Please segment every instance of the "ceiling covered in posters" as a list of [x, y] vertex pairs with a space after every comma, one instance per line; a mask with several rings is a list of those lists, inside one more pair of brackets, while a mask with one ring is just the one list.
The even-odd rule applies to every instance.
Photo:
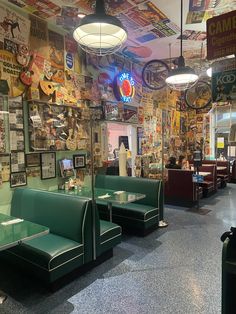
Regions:
[[[171, 57], [178, 57], [180, 52], [179, 38], [180, 32], [180, 0], [154, 0], [150, 1], [136, 0], [106, 0], [107, 12], [112, 15], [116, 15], [122, 22], [128, 31], [128, 39], [124, 46], [120, 51], [123, 55], [139, 61], [147, 61], [153, 59], [167, 59]], [[206, 20], [210, 17], [231, 11], [236, 9], [236, 0], [184, 0], [184, 19], [183, 48], [186, 59], [199, 58], [203, 58], [206, 42]], [[3, 3], [35, 15], [71, 33], [79, 22], [78, 13], [81, 12], [88, 14], [94, 12], [94, 0], [5, 0], [0, 0]], [[0, 21], [0, 27], [3, 27], [5, 21]]]

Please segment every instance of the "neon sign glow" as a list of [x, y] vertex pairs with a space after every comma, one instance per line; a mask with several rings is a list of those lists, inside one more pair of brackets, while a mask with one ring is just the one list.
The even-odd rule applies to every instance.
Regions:
[[126, 103], [131, 102], [132, 98], [134, 97], [135, 91], [135, 82], [130, 73], [126, 72], [123, 72], [116, 77], [115, 86], [115, 94], [117, 99], [122, 101]]

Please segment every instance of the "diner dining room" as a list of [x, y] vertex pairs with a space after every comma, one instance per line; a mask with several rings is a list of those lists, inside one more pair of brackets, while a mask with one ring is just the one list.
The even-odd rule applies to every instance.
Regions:
[[236, 1], [228, 0], [149, 0], [0, 0], [0, 314], [80, 313], [157, 314], [179, 313], [184, 314], [236, 314], [236, 78]]

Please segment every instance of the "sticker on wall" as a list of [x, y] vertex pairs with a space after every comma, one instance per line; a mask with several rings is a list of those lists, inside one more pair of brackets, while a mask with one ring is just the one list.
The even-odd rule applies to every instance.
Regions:
[[74, 56], [73, 54], [69, 52], [65, 52], [65, 64], [67, 69], [70, 70], [74, 71]]

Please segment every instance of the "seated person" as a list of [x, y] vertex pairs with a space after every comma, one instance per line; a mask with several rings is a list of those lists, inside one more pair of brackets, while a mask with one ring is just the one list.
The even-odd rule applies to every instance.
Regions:
[[182, 170], [183, 168], [184, 170], [189, 169], [189, 166], [188, 161], [185, 156], [181, 155], [180, 155], [178, 159], [178, 164]]
[[172, 157], [169, 158], [169, 163], [165, 165], [165, 168], [170, 169], [181, 169], [181, 166], [177, 165], [176, 162], [176, 158], [172, 156]]

